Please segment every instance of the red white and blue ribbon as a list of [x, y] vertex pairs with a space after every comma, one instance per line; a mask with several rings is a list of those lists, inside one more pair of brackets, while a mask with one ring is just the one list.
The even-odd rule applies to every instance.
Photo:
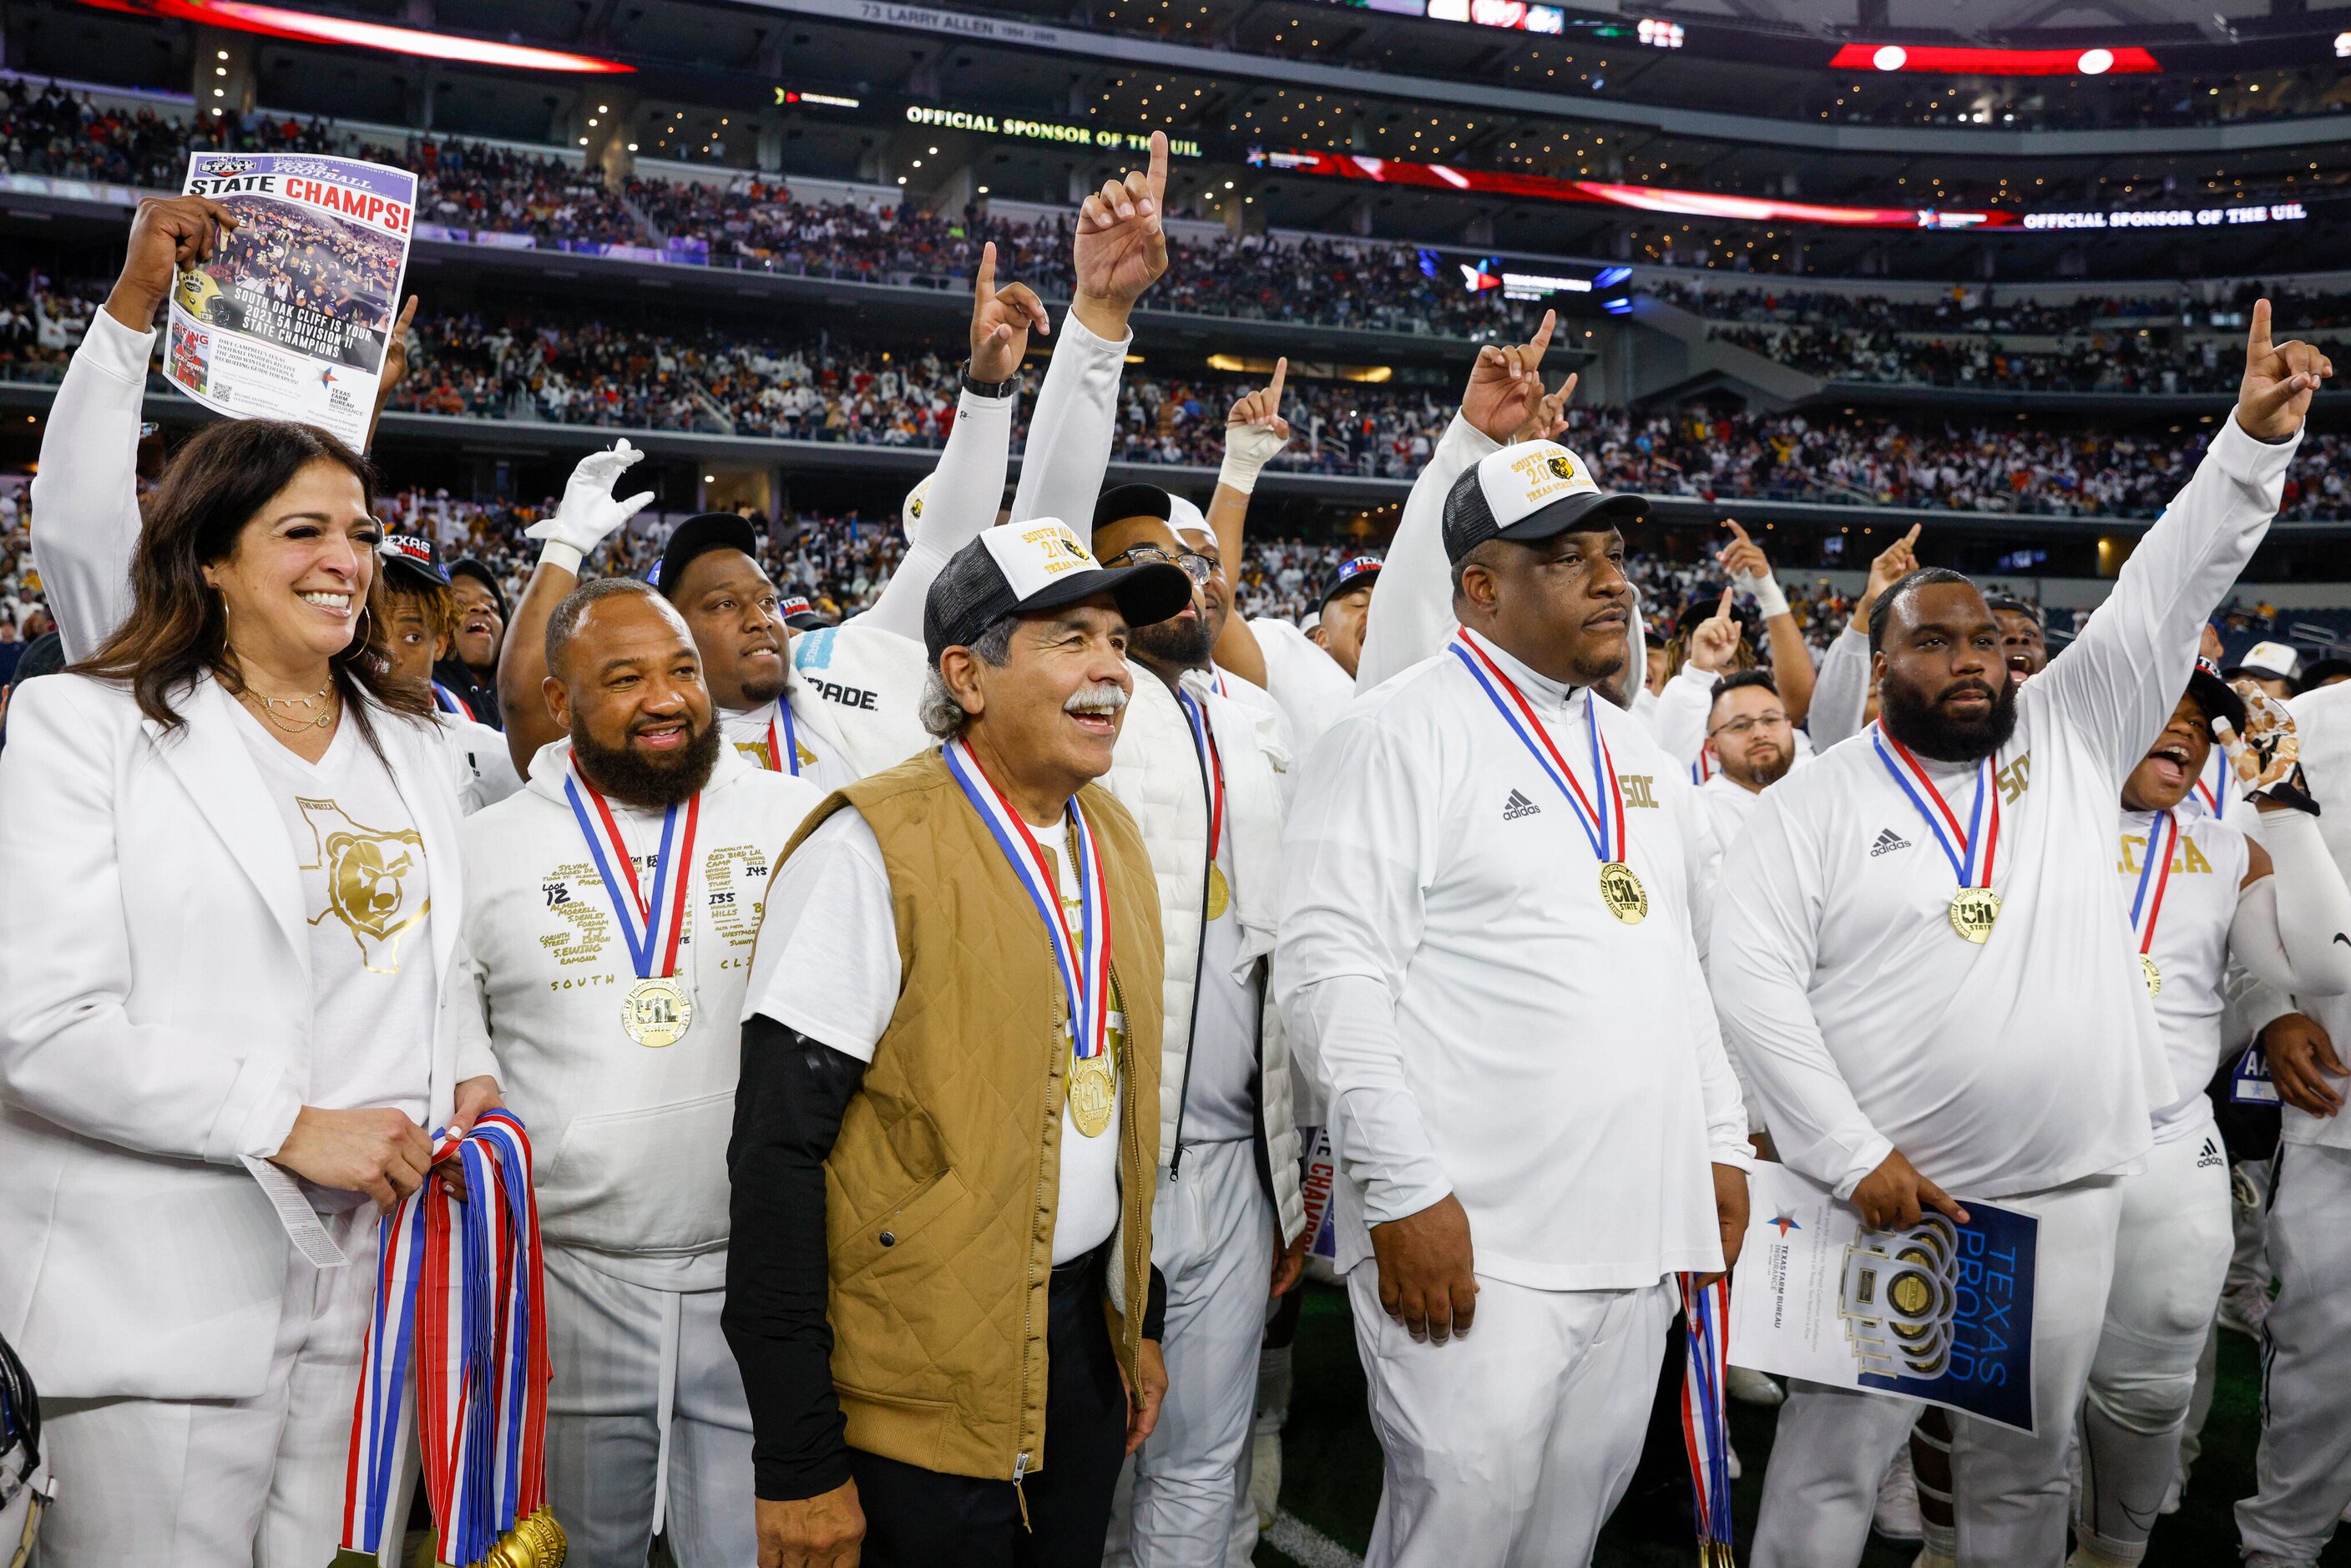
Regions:
[[1177, 696], [1194, 737], [1209, 792], [1209, 826], [1207, 858], [1213, 863], [1219, 851], [1226, 790], [1220, 754], [1207, 716], [1198, 701], [1190, 693], [1178, 689]]
[[771, 717], [768, 736], [768, 753], [770, 769], [798, 777], [800, 768], [794, 721], [790, 713], [788, 697], [779, 696], [776, 701], [777, 717]]
[[436, 705], [441, 711], [461, 716], [470, 721], [476, 719], [474, 711], [452, 688], [436, 680], [430, 683]]
[[[504, 1532], [544, 1505], [546, 1396], [551, 1368], [547, 1342], [541, 1243], [532, 1183], [532, 1152], [520, 1120], [501, 1108], [485, 1113], [463, 1137], [441, 1130], [434, 1138], [432, 1175], [381, 1221], [375, 1302], [364, 1346], [349, 1453], [341, 1545], [343, 1552], [375, 1557], [386, 1533], [405, 1524], [389, 1517], [407, 1401], [413, 1387], [426, 1496], [441, 1536], [438, 1562], [478, 1563]], [[455, 1164], [465, 1196], [448, 1190], [442, 1167]]]
[[1730, 1568], [1734, 1562], [1730, 1455], [1725, 1399], [1728, 1372], [1727, 1347], [1729, 1284], [1727, 1277], [1700, 1287], [1694, 1273], [1677, 1275], [1684, 1307], [1686, 1362], [1682, 1402], [1682, 1428], [1692, 1479], [1695, 1521], [1702, 1568]]
[[[1949, 862], [1961, 887], [1991, 886], [2000, 831], [2001, 810], [1991, 756], [1980, 760], [1977, 787], [1968, 824], [1963, 831], [1950, 807], [1908, 747], [1885, 732], [1882, 724], [1871, 728], [1872, 742], [1882, 763], [1917, 810]], [[1985, 819], [1989, 802], [1989, 823]]]
[[604, 887], [637, 976], [641, 978], [667, 977], [675, 973], [691, 879], [692, 859], [698, 828], [699, 791], [684, 803], [683, 836], [678, 833], [680, 807], [673, 805], [665, 810], [650, 894], [643, 888], [606, 798], [580, 775], [575, 762], [565, 778], [565, 793]]
[[2194, 794], [2203, 804], [2208, 814], [2218, 820], [2223, 816], [2226, 805], [2226, 784], [2229, 772], [2229, 761], [2224, 751], [2215, 746], [2211, 752], [2205, 769], [2193, 783]]
[[1597, 858], [1603, 864], [1625, 859], [1625, 827], [1623, 790], [1613, 764], [1613, 756], [1600, 735], [1591, 694], [1587, 691], [1584, 709], [1596, 789], [1603, 795], [1596, 810], [1522, 693], [1466, 628], [1459, 628], [1447, 648], [1462, 662], [1508, 726], [1558, 789], [1586, 833]]
[[1109, 1012], [1111, 942], [1107, 887], [1092, 831], [1075, 798], [1068, 803], [1074, 877], [1079, 896], [1079, 930], [1072, 931], [1049, 868], [1049, 856], [966, 745], [956, 740], [943, 747], [943, 760], [960, 789], [988, 830], [1047, 926], [1069, 1004], [1073, 1054], [1081, 1059], [1094, 1057], [1104, 1049]]
[[[2151, 824], [2131, 910], [2132, 927], [2139, 938], [2137, 952], [2144, 957], [2149, 954], [2165, 894], [2179, 835], [2178, 822], [2171, 810], [2158, 812], [2155, 822]], [[2153, 883], [2153, 897], [2149, 898], [2150, 880]]]

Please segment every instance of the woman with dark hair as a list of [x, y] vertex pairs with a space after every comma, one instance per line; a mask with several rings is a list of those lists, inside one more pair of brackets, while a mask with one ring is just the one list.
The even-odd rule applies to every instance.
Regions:
[[52, 1469], [63, 1483], [43, 1540], [52, 1568], [155, 1562], [190, 1568], [324, 1563], [337, 1544], [359, 1352], [373, 1294], [377, 1212], [426, 1178], [430, 1125], [469, 1125], [498, 1095], [462, 953], [457, 793], [427, 686], [391, 673], [369, 465], [329, 434], [298, 424], [247, 420], [209, 426], [181, 447], [152, 499], [132, 564], [130, 617], [86, 658], [16, 697], [0, 773], [0, 1330], [37, 1372]]

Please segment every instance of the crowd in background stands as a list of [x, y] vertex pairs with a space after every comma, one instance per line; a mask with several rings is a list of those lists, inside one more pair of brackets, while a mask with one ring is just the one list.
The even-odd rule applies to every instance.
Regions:
[[1982, 286], [1954, 286], [1931, 297], [1855, 294], [1839, 290], [1747, 286], [1729, 289], [1653, 276], [1641, 279], [1638, 290], [1721, 323], [1776, 322], [1810, 327], [1861, 328], [1883, 331], [1973, 332], [2048, 335], [2098, 329], [2170, 325], [2241, 328], [2255, 299], [2271, 298], [2280, 322], [2292, 322], [2296, 331], [2351, 326], [2351, 292], [2310, 292], [2295, 286], [2252, 279], [2207, 280], [2164, 294], [2090, 295], [2050, 303]]
[[2166, 393], [2232, 391], [2242, 372], [2239, 341], [2207, 333], [2179, 345], [2126, 326], [2067, 336], [2050, 347], [2022, 347], [1994, 336], [1970, 334], [1924, 340], [1885, 330], [1813, 327], [1740, 326], [1716, 322], [1708, 328], [1711, 338], [1750, 350], [1792, 369], [1829, 380], [2022, 391], [2051, 391]]

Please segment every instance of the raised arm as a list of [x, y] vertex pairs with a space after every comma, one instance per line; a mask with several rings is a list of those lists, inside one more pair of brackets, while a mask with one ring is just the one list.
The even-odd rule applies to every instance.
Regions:
[[386, 407], [411, 370], [409, 339], [420, 298], [412, 294], [401, 312], [389, 336], [363, 449], [372, 453], [376, 433]]
[[130, 568], [142, 522], [136, 492], [136, 468], [144, 390], [155, 320], [180, 270], [211, 258], [220, 231], [238, 226], [234, 214], [205, 197], [143, 199], [133, 220], [122, 270], [71, 360], [43, 434], [39, 465], [32, 487], [33, 555], [68, 663], [86, 658], [122, 623], [132, 607]]
[[1872, 665], [1867, 633], [1868, 620], [1875, 602], [1887, 587], [1917, 566], [1915, 548], [1922, 526], [1914, 524], [1907, 533], [1875, 558], [1848, 623], [1831, 644], [1818, 670], [1806, 727], [1816, 750], [1823, 750], [1860, 731], [1865, 724]]
[[[1450, 568], [1442, 542], [1441, 525], [1445, 499], [1462, 472], [1513, 438], [1521, 427], [1537, 418], [1545, 398], [1540, 368], [1555, 326], [1555, 312], [1547, 311], [1537, 332], [1525, 345], [1487, 345], [1479, 350], [1458, 412], [1412, 488], [1371, 603], [1356, 676], [1357, 690], [1367, 690], [1439, 651], [1455, 625]], [[1573, 393], [1573, 375], [1555, 395], [1554, 410]]]
[[[1226, 452], [1207, 517], [1229, 580], [1238, 585], [1243, 574], [1245, 521], [1257, 477], [1263, 467], [1287, 445], [1291, 431], [1279, 411], [1288, 363], [1284, 357], [1278, 359], [1270, 384], [1239, 399], [1230, 411], [1227, 429]], [[1213, 653], [1214, 663], [1260, 687], [1270, 686], [1266, 658], [1255, 634], [1237, 608], [1227, 619]]]
[[1724, 519], [1735, 538], [1717, 557], [1734, 586], [1756, 599], [1769, 643], [1773, 682], [1792, 724], [1802, 725], [1809, 711], [1814, 685], [1814, 673], [1803, 636], [1764, 551], [1734, 518]]
[[1165, 133], [1153, 133], [1148, 170], [1113, 180], [1085, 199], [1073, 238], [1074, 294], [1032, 415], [1011, 516], [1016, 522], [1046, 516], [1063, 520], [1090, 546], [1093, 504], [1101, 493], [1115, 427], [1119, 382], [1131, 340], [1129, 319], [1137, 299], [1165, 272], [1168, 260], [1163, 209], [1168, 155]]
[[549, 712], [542, 686], [547, 675], [544, 638], [555, 609], [578, 583], [584, 559], [654, 497], [650, 490], [619, 500], [611, 493], [622, 476], [644, 455], [623, 437], [611, 449], [591, 454], [577, 464], [555, 514], [527, 529], [528, 536], [543, 541], [541, 554], [507, 628], [497, 671], [498, 694], [507, 746], [517, 775], [527, 780], [537, 751], [563, 734]]
[[[850, 619], [920, 642], [924, 605], [931, 584], [954, 553], [996, 520], [1008, 469], [1011, 422], [1019, 393], [1010, 388], [1027, 351], [1030, 329], [1050, 334], [1046, 313], [1031, 288], [1017, 282], [998, 288], [995, 280], [996, 246], [985, 245], [976, 275], [967, 382], [960, 392], [956, 415], [935, 474], [919, 528], [873, 606]], [[975, 392], [969, 383], [1007, 386], [1001, 396]]]
[[1725, 588], [1716, 613], [1698, 625], [1691, 633], [1686, 663], [1662, 687], [1652, 719], [1652, 731], [1660, 747], [1685, 767], [1695, 763], [1705, 747], [1716, 682], [1731, 669], [1740, 633], [1730, 612], [1734, 589]]
[[2271, 343], [2271, 305], [2264, 299], [2254, 304], [2244, 374], [2236, 408], [2212, 438], [2199, 466], [2125, 563], [2113, 591], [2074, 642], [2026, 686], [2021, 700], [2045, 702], [2090, 740], [2117, 782], [2136, 764], [2170, 714], [2187, 681], [2204, 622], [2226, 596], [2262, 538], [2281, 501], [2284, 473], [2296, 448], [2310, 402], [2333, 368], [2325, 354], [2306, 342]]

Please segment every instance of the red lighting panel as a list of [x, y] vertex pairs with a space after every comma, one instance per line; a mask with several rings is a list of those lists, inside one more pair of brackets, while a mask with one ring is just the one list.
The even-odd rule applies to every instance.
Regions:
[[2147, 49], [2135, 47], [2102, 47], [2060, 49], [2015, 49], [1855, 43], [1843, 46], [1828, 63], [1836, 69], [1919, 72], [1983, 76], [2031, 76], [2133, 74], [2160, 73], [2162, 67]]
[[340, 17], [327, 16], [242, 0], [81, 0], [99, 8], [193, 23], [279, 38], [363, 47], [396, 54], [518, 69], [592, 74], [632, 73], [635, 68], [620, 62], [564, 51], [538, 48]]

